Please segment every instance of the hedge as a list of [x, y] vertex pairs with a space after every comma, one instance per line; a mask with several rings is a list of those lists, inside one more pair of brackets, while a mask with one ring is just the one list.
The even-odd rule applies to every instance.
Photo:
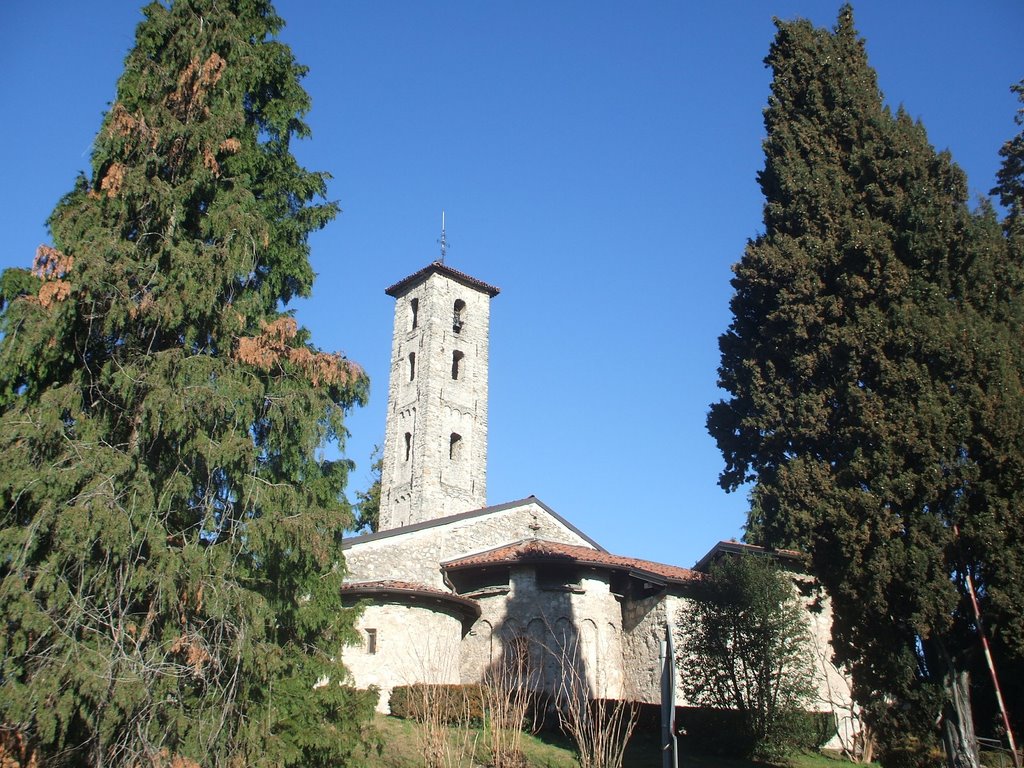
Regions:
[[434, 717], [438, 712], [442, 722], [452, 725], [465, 723], [478, 724], [482, 723], [484, 715], [484, 688], [478, 684], [459, 685], [455, 684], [417, 684], [393, 688], [390, 698], [390, 707], [392, 715], [421, 722], [426, 719], [427, 709], [435, 710], [431, 713]]

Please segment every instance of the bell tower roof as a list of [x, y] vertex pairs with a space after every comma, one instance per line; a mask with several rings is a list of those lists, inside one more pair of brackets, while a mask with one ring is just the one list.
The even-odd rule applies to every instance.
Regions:
[[433, 274], [441, 274], [458, 283], [487, 294], [491, 299], [500, 292], [498, 288], [452, 268], [439, 261], [435, 261], [424, 268], [406, 277], [385, 289], [386, 294], [396, 298], [425, 280]]

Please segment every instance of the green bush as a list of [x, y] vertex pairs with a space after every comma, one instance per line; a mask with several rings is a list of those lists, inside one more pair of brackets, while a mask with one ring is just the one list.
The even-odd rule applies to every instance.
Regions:
[[792, 718], [788, 729], [791, 736], [791, 743], [796, 749], [819, 750], [833, 738], [838, 732], [838, 723], [834, 712], [797, 712]]
[[907, 735], [901, 742], [880, 746], [878, 757], [881, 763], [889, 768], [931, 768], [945, 763], [945, 753], [935, 739], [924, 740], [915, 735]]
[[484, 696], [483, 687], [478, 684], [461, 685], [427, 684], [418, 683], [406, 686], [398, 686], [393, 689], [389, 700], [392, 715], [421, 722], [427, 719], [428, 715], [450, 725], [467, 723], [478, 724], [482, 723], [484, 715]]
[[802, 749], [815, 750], [825, 745], [837, 731], [835, 715], [830, 712], [792, 712], [780, 717], [777, 723], [778, 729], [768, 742], [758, 740], [743, 711], [697, 707], [683, 707], [678, 710], [677, 721], [684, 731], [686, 740], [693, 750], [700, 753], [730, 757], [749, 757], [753, 755], [780, 757], [787, 753]]

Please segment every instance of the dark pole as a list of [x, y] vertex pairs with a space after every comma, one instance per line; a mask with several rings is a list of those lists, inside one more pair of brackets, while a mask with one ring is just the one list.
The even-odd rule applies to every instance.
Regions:
[[661, 651], [660, 656], [662, 676], [661, 681], [662, 729], [661, 749], [662, 753], [662, 768], [678, 768], [677, 745], [675, 731], [675, 658], [671, 621], [666, 621], [666, 640], [660, 644]]

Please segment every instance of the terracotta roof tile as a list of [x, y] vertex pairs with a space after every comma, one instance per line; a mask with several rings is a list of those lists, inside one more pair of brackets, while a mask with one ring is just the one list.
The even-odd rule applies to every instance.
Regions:
[[538, 539], [530, 539], [454, 560], [441, 564], [447, 571], [507, 563], [561, 560], [570, 560], [577, 564], [632, 571], [642, 576], [647, 576], [673, 583], [687, 583], [701, 580], [703, 575], [693, 570], [645, 560], [620, 556], [586, 547]]
[[372, 589], [387, 589], [411, 591], [436, 594], [442, 596], [451, 596], [450, 592], [424, 584], [394, 580], [373, 580], [375, 581], [346, 582], [341, 587], [342, 591], [364, 591]]
[[424, 584], [395, 580], [373, 580], [375, 581], [347, 582], [340, 587], [341, 592], [356, 596], [390, 596], [402, 601], [411, 600], [416, 601], [421, 600], [452, 605], [462, 613], [478, 617], [480, 613], [479, 605], [469, 599], [448, 591]]

